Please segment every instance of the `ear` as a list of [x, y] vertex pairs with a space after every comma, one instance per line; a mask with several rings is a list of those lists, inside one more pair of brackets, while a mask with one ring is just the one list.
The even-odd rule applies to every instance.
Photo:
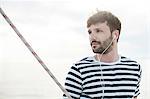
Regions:
[[118, 39], [119, 35], [119, 30], [114, 30], [112, 33], [114, 39]]

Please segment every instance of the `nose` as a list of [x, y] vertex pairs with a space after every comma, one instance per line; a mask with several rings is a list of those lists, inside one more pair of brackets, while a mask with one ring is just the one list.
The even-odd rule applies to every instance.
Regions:
[[89, 39], [92, 40], [96, 40], [96, 35], [93, 33], [92, 32], [89, 36]]

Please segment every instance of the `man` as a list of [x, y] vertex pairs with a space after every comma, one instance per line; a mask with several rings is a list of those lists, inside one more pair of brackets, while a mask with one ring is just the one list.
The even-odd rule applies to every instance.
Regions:
[[89, 18], [87, 22], [87, 25], [91, 47], [93, 51], [95, 54], [95, 56], [87, 57], [79, 61], [72, 66], [66, 78], [65, 87], [73, 99], [83, 99], [81, 98], [88, 99], [137, 99], [137, 97], [140, 93], [139, 90], [139, 86], [141, 75], [141, 70], [140, 66], [137, 62], [125, 57], [118, 54], [117, 45], [118, 42], [121, 29], [121, 23], [119, 19], [111, 13], [106, 11], [98, 11], [98, 12]]

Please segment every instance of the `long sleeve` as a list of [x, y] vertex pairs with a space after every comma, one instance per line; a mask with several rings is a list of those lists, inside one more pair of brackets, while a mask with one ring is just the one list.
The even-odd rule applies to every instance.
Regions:
[[[81, 74], [78, 68], [74, 65], [73, 65], [67, 75], [65, 83], [65, 87], [66, 89], [69, 93], [73, 99], [79, 99], [82, 92], [82, 79]], [[64, 95], [63, 95], [64, 97], [66, 96]]]

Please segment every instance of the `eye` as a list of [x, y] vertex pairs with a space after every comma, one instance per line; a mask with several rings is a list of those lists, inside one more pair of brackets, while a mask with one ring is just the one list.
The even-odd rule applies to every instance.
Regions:
[[98, 29], [96, 29], [96, 31], [97, 33], [102, 32], [104, 32], [102, 30]]
[[90, 30], [88, 30], [88, 33], [91, 34], [93, 32]]

